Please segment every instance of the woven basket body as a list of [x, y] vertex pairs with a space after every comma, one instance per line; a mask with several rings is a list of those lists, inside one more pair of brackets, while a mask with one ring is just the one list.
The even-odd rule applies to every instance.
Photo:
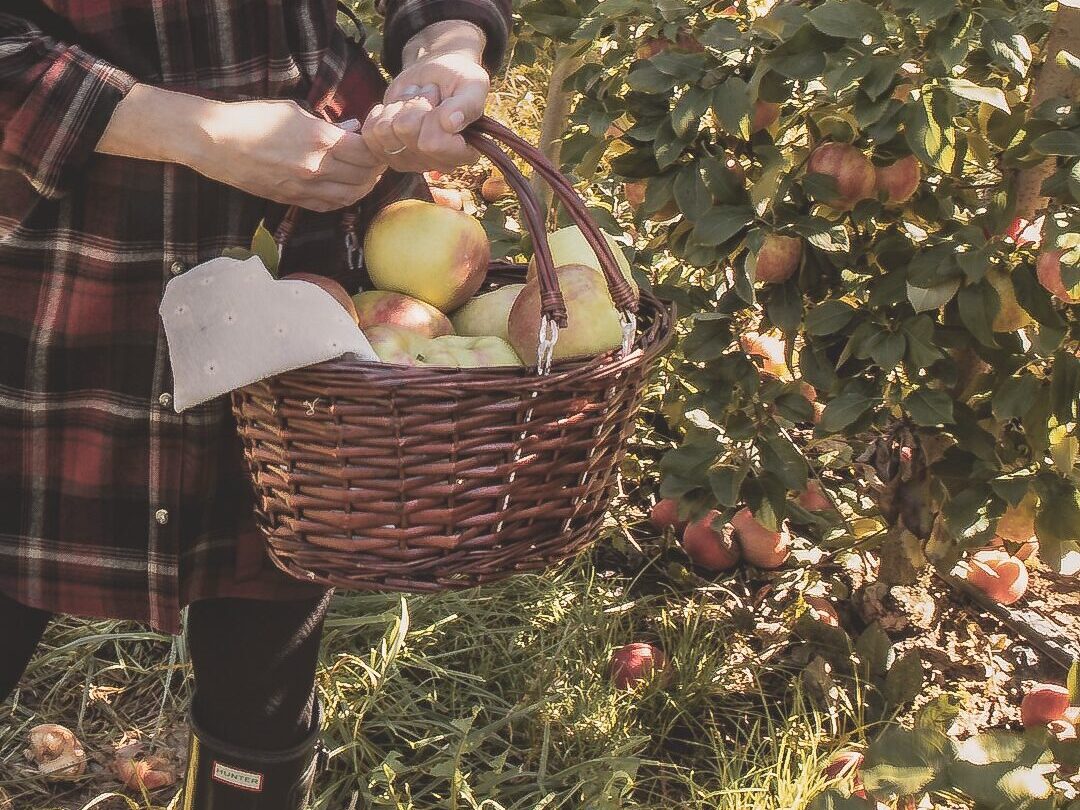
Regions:
[[670, 313], [655, 298], [643, 297], [641, 329], [633, 352], [621, 359], [612, 355], [557, 367], [546, 377], [523, 369], [412, 368], [368, 362], [335, 361], [292, 372], [244, 388], [233, 394], [234, 411], [258, 498], [256, 514], [276, 566], [294, 577], [355, 590], [427, 591], [476, 586], [519, 572], [539, 570], [579, 553], [595, 536], [606, 508], [653, 360], [671, 336]]

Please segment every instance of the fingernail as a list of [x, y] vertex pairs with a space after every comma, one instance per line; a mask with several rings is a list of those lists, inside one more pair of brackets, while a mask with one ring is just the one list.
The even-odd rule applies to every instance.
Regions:
[[438, 97], [439, 93], [439, 87], [433, 84], [427, 84], [419, 91], [419, 95], [431, 98], [432, 97]]
[[410, 85], [405, 88], [402, 92], [402, 97], [407, 98], [415, 97], [416, 95], [420, 94], [420, 88], [415, 85]]
[[459, 111], [454, 111], [449, 117], [449, 121], [452, 127], [457, 131], [465, 127], [465, 114]]

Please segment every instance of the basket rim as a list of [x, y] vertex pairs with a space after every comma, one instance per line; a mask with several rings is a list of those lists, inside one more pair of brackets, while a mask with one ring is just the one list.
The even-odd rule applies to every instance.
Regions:
[[668, 346], [673, 338], [676, 313], [674, 303], [663, 301], [650, 291], [642, 289], [639, 316], [645, 318], [634, 341], [634, 349], [624, 357], [618, 357], [618, 348], [591, 358], [557, 361], [547, 375], [537, 375], [537, 365], [469, 368], [442, 366], [408, 366], [354, 358], [344, 356], [286, 372], [240, 387], [238, 391], [263, 389], [268, 385], [282, 384], [303, 379], [325, 381], [334, 377], [348, 376], [354, 378], [361, 376], [375, 382], [401, 387], [417, 384], [444, 386], [451, 384], [490, 384], [494, 382], [529, 382], [535, 387], [561, 386], [588, 376], [611, 374], [642, 363], [648, 363]]

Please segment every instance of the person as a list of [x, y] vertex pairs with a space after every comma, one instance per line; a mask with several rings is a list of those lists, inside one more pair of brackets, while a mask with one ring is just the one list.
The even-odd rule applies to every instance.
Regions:
[[260, 221], [279, 222], [288, 206], [300, 211], [280, 271], [316, 270], [358, 288], [358, 277], [342, 246], [342, 222], [363, 223], [379, 205], [417, 190], [416, 171], [452, 168], [475, 158], [459, 132], [483, 113], [491, 73], [502, 61], [511, 25], [510, 0], [384, 0], [382, 62], [392, 80], [339, 27], [335, 0], [5, 0], [0, 19], [0, 360], [0, 701], [14, 689], [53, 614], [136, 620], [178, 634], [185, 605], [195, 689], [190, 712], [193, 742], [182, 807], [186, 810], [296, 810], [307, 803], [317, 758], [320, 713], [313, 681], [328, 591], [287, 577], [267, 562], [252, 516], [253, 499], [227, 397], [177, 414], [171, 406], [169, 356], [157, 308], [167, 281], [194, 265], [249, 242]]

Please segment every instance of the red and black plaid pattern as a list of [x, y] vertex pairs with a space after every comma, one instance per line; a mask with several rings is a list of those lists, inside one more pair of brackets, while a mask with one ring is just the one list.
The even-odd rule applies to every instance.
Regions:
[[[197, 599], [227, 596], [297, 598], [313, 592], [267, 565], [251, 517], [251, 498], [227, 401], [221, 399], [178, 415], [172, 412], [167, 348], [157, 312], [164, 285], [174, 273], [248, 241], [260, 218], [276, 215], [265, 202], [201, 177], [184, 167], [98, 155], [93, 151], [114, 109], [135, 81], [226, 99], [293, 98], [343, 118], [363, 118], [385, 87], [377, 68], [338, 32], [335, 0], [5, 0], [0, 9], [0, 365], [0, 591], [25, 604], [54, 612], [143, 620], [170, 633], [178, 630], [180, 607]], [[501, 0], [434, 0], [425, 5], [440, 10], [416, 17], [410, 2], [390, 1], [386, 10], [398, 38], [412, 36], [429, 18], [461, 16], [484, 26], [497, 54], [503, 51], [510, 12]], [[344, 278], [340, 216], [305, 214], [284, 261], [292, 266]], [[477, 18], [472, 5], [489, 3], [499, 25]]]

